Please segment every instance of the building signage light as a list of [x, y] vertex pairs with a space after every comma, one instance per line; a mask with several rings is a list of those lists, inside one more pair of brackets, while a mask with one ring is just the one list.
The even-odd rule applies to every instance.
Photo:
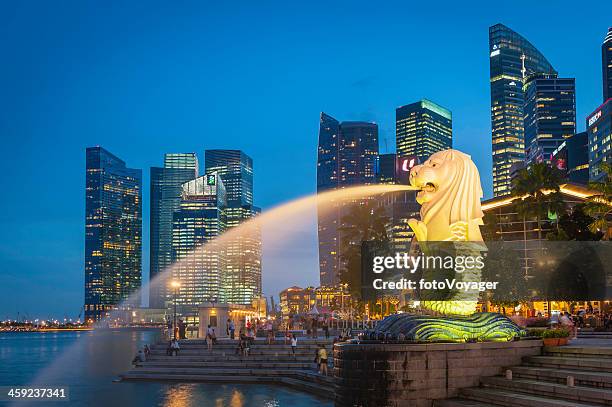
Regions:
[[495, 50], [490, 53], [490, 57], [492, 57], [496, 56], [500, 54], [500, 50], [498, 49]]
[[593, 116], [588, 119], [588, 127], [592, 126], [601, 116], [602, 115], [602, 111], [600, 110], [593, 115]]

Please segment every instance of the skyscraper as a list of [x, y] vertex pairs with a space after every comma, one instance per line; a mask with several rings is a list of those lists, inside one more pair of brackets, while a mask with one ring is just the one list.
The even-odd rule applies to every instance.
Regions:
[[602, 181], [606, 176], [605, 172], [601, 171], [600, 163], [612, 163], [612, 99], [611, 97], [586, 118], [586, 123], [588, 139], [590, 181]]
[[[150, 212], [150, 278], [151, 282], [172, 263], [172, 241], [173, 213], [180, 207], [183, 183], [195, 179], [198, 175], [198, 161], [195, 153], [172, 153], [164, 155], [164, 168], [151, 167], [150, 174], [151, 199]], [[166, 286], [163, 282], [150, 284], [150, 298], [149, 303], [152, 308], [164, 308], [167, 297]]]
[[524, 114], [524, 129], [526, 160], [527, 165], [538, 162], [551, 163], [552, 154], [564, 141], [576, 133], [575, 78], [558, 78], [556, 74], [535, 73], [525, 78], [523, 88], [525, 97]]
[[588, 132], [580, 132], [565, 140], [559, 146], [553, 153], [553, 160], [552, 165], [565, 172], [567, 177], [570, 182], [585, 185], [587, 185], [589, 178], [589, 168], [588, 159], [589, 155], [588, 148]]
[[524, 121], [524, 97], [523, 86], [524, 78], [534, 73], [556, 74], [555, 70], [542, 54], [528, 41], [517, 33], [502, 24], [497, 24], [489, 28], [491, 107], [493, 168], [493, 190], [494, 196], [510, 194], [510, 169], [513, 163], [523, 161], [525, 157]]
[[205, 172], [210, 173], [216, 171], [223, 181], [227, 192], [227, 201], [228, 207], [239, 207], [253, 204], [253, 162], [251, 158], [243, 152], [239, 150], [210, 149], [205, 151]]
[[396, 153], [389, 153], [387, 154], [380, 154], [378, 162], [378, 183], [387, 184], [393, 184], [397, 182], [396, 175]]
[[175, 301], [180, 306], [183, 313], [193, 311], [196, 306], [204, 302], [219, 302], [222, 295], [221, 279], [225, 268], [225, 252], [221, 246], [214, 243], [214, 239], [225, 231], [226, 227], [225, 211], [226, 203], [226, 191], [222, 181], [216, 172], [189, 181], [183, 184], [180, 206], [173, 214], [172, 251], [174, 264], [171, 269], [172, 279], [180, 281], [180, 286], [177, 291], [175, 300], [173, 292], [167, 292], [170, 301]]
[[[141, 196], [142, 170], [127, 168], [126, 163], [100, 146], [86, 149], [85, 254], [85, 320], [97, 321], [103, 318], [138, 289], [141, 284], [142, 203]], [[131, 306], [140, 306], [140, 298], [132, 298], [124, 305]]]
[[[389, 218], [389, 223], [387, 227], [387, 234], [389, 238], [389, 248], [399, 251], [408, 251], [413, 234], [408, 224], [408, 219], [413, 218], [419, 219], [420, 206], [416, 201], [416, 192], [412, 191], [400, 191], [390, 194], [385, 194], [378, 199], [379, 204], [385, 208], [385, 215]], [[398, 159], [396, 154], [379, 154], [378, 177], [378, 182], [384, 184], [409, 184], [409, 170], [417, 163], [415, 156], [405, 157]]]
[[[376, 123], [360, 122], [340, 122], [325, 113], [321, 113], [319, 133], [317, 168], [317, 192], [321, 193], [326, 191], [351, 186], [377, 183], [376, 164], [378, 153], [378, 127]], [[339, 203], [333, 208], [319, 208], [318, 217], [318, 228], [320, 275], [320, 285], [334, 285], [339, 282], [340, 260], [340, 237], [338, 229], [342, 215], [344, 203]]]
[[[223, 301], [236, 304], [252, 304], [253, 300], [261, 296], [262, 290], [261, 272], [262, 268], [261, 259], [262, 254], [261, 241], [261, 231], [255, 226], [246, 228], [242, 232], [223, 243], [226, 257], [226, 269], [222, 276], [221, 284], [222, 288], [221, 295]], [[217, 173], [221, 179], [227, 191], [226, 224], [227, 229], [235, 227], [259, 214], [261, 209], [253, 206], [253, 160], [241, 150], [232, 150], [214, 149], [205, 151], [205, 161], [206, 173]]]
[[612, 27], [610, 27], [602, 45], [602, 62], [603, 84], [603, 97], [604, 103], [607, 99], [612, 98]]
[[436, 152], [452, 148], [452, 115], [450, 111], [426, 99], [400, 107], [396, 109], [396, 152], [398, 157], [417, 156], [420, 162], [425, 161], [428, 157]]

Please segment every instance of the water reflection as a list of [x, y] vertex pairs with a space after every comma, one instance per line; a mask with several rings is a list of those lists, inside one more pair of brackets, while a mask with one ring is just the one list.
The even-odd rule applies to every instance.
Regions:
[[[287, 388], [263, 384], [173, 383], [147, 382], [112, 382], [118, 375], [130, 368], [130, 362], [137, 348], [157, 340], [159, 331], [102, 330], [97, 332], [25, 333], [0, 333], [0, 385], [11, 386], [23, 386], [33, 384], [64, 386], [69, 390], [70, 402], [28, 402], [23, 400], [13, 404], [18, 407], [29, 405], [85, 406], [184, 407], [279, 407], [332, 406], [332, 403]], [[38, 374], [41, 370], [45, 371], [43, 383]]]

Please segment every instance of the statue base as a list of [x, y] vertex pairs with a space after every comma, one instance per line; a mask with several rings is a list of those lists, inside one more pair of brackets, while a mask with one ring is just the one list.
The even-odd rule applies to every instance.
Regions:
[[404, 340], [422, 342], [471, 342], [494, 341], [511, 341], [525, 335], [527, 333], [506, 316], [496, 313], [476, 313], [469, 316], [434, 316], [407, 314], [397, 314], [388, 316], [379, 323], [375, 329], [367, 331], [363, 334], [363, 339], [370, 340]]

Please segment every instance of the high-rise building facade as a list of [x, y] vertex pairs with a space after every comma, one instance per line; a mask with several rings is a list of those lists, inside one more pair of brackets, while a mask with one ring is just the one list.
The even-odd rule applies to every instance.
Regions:
[[[378, 127], [376, 123], [362, 122], [340, 122], [325, 113], [321, 113], [319, 132], [317, 168], [317, 193], [351, 186], [373, 184], [377, 182], [376, 164], [378, 155]], [[339, 282], [340, 260], [340, 248], [341, 244], [339, 230], [344, 204], [339, 202], [333, 207], [319, 208], [318, 215], [318, 228], [320, 275], [321, 285], [335, 285]]]
[[524, 130], [526, 161], [527, 165], [538, 162], [550, 163], [552, 159], [552, 153], [567, 139], [574, 135], [576, 130], [575, 83], [575, 78], [558, 78], [556, 74], [535, 73], [525, 78], [523, 88], [525, 101], [524, 110]]
[[427, 158], [436, 152], [452, 148], [452, 115], [450, 111], [443, 107], [428, 100], [424, 99], [420, 101], [400, 107], [396, 109], [396, 153], [398, 157], [416, 156], [420, 162], [424, 162]]
[[385, 184], [395, 184], [397, 180], [396, 177], [396, 153], [389, 153], [387, 154], [380, 154], [378, 161], [378, 183]]
[[589, 181], [589, 163], [588, 140], [588, 132], [580, 132], [565, 140], [553, 153], [553, 160], [552, 164], [559, 169], [565, 172], [568, 180], [573, 183], [578, 184], [587, 185]]
[[206, 173], [217, 172], [222, 179], [227, 192], [227, 201], [228, 207], [238, 207], [253, 204], [253, 159], [240, 150], [211, 149], [205, 151], [205, 169]]
[[127, 306], [140, 306], [140, 298], [133, 293], [141, 287], [142, 227], [142, 170], [128, 168], [125, 162], [99, 146], [86, 149], [85, 255], [85, 321], [98, 321], [122, 303]]
[[524, 78], [534, 73], [556, 74], [555, 70], [542, 54], [528, 41], [520, 35], [502, 24], [497, 24], [489, 28], [491, 108], [493, 166], [493, 190], [494, 196], [510, 194], [510, 169], [513, 163], [523, 161], [525, 157], [524, 122], [524, 107], [525, 101], [523, 89]]
[[168, 302], [176, 302], [183, 313], [192, 311], [200, 304], [204, 302], [221, 302], [223, 295], [222, 278], [226, 265], [224, 248], [214, 239], [226, 230], [225, 210], [226, 206], [226, 191], [222, 181], [217, 173], [213, 172], [182, 184], [181, 206], [173, 213], [173, 222], [172, 243], [173, 265], [171, 269], [172, 279], [168, 279], [168, 286], [173, 281], [181, 282], [178, 288], [167, 288]]
[[[226, 269], [222, 276], [221, 283], [222, 287], [221, 294], [224, 302], [249, 305], [262, 295], [262, 264], [261, 260], [262, 254], [261, 230], [254, 223], [235, 236], [231, 236], [223, 243], [226, 259]], [[260, 213], [260, 209], [253, 205], [253, 159], [240, 150], [231, 150], [215, 149], [205, 151], [205, 170], [207, 174], [215, 172], [221, 179], [226, 189], [227, 197], [227, 205], [225, 210], [226, 220], [226, 228], [230, 229], [249, 220]]]
[[173, 218], [174, 211], [178, 210], [180, 206], [182, 193], [182, 184], [198, 177], [198, 160], [195, 153], [170, 153], [164, 155], [164, 167], [150, 167], [150, 188], [151, 193], [150, 216], [150, 288], [149, 303], [151, 308], [165, 308], [167, 299], [166, 286], [162, 281], [155, 283], [155, 277], [169, 267], [172, 263], [172, 240]]
[[588, 136], [589, 154], [589, 168], [591, 181], [602, 181], [606, 176], [599, 166], [602, 163], [612, 164], [612, 98], [609, 98], [591, 114], [587, 117], [586, 122]]
[[612, 97], [612, 27], [610, 27], [602, 45], [602, 62], [603, 84], [603, 98], [604, 102]]

